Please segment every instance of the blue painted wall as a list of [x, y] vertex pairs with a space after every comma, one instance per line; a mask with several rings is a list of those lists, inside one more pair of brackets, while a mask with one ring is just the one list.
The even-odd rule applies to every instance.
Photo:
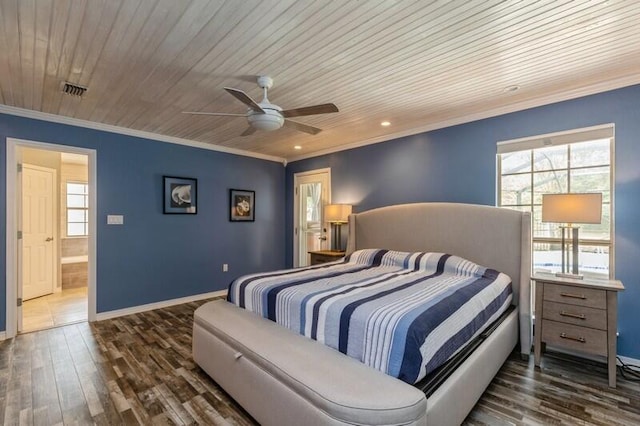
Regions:
[[[82, 128], [0, 114], [0, 237], [3, 247], [6, 236], [6, 137], [97, 149], [98, 198], [97, 207], [97, 312], [103, 312], [224, 289], [238, 275], [251, 272], [279, 269], [284, 266], [284, 220], [281, 209], [284, 204], [284, 166], [279, 163]], [[162, 210], [162, 175], [196, 178], [198, 182], [198, 211], [196, 215], [163, 215]], [[229, 188], [256, 190], [256, 220], [252, 223], [232, 223], [228, 221]], [[0, 330], [5, 330], [6, 260], [4, 254], [0, 258]], [[106, 226], [106, 214], [124, 214], [124, 226]], [[222, 263], [229, 263], [229, 272], [222, 273]]]
[[637, 313], [640, 307], [640, 150], [640, 85], [456, 126], [355, 149], [294, 162], [287, 165], [286, 182], [287, 223], [286, 232], [286, 259], [289, 266], [292, 262], [292, 189], [294, 173], [330, 166], [332, 177], [332, 202], [355, 204], [355, 212], [392, 204], [425, 201], [446, 201], [495, 205], [496, 193], [496, 142], [530, 136], [609, 123], [615, 123], [615, 208], [616, 278], [621, 279], [627, 289], [619, 296], [619, 331], [618, 350], [621, 355], [640, 359], [640, 324]]

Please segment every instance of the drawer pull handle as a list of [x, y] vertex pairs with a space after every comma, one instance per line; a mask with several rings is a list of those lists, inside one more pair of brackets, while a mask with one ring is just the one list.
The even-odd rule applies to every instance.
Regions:
[[582, 294], [578, 294], [566, 293], [563, 292], [559, 294], [563, 297], [567, 297], [571, 298], [582, 299], [582, 300], [586, 299], [586, 296]]
[[583, 337], [576, 337], [570, 336], [565, 333], [561, 333], [560, 336], [561, 338], [576, 341], [582, 343], [586, 343], [586, 339]]
[[561, 311], [560, 314], [562, 316], [574, 318], [578, 319], [585, 320], [586, 318], [584, 314], [576, 314], [564, 311]]

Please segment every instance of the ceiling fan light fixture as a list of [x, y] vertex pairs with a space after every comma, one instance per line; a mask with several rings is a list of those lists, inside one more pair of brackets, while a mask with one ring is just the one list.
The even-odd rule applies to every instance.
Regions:
[[267, 95], [267, 91], [273, 84], [273, 79], [267, 76], [260, 76], [258, 79], [258, 85], [263, 89], [264, 97], [261, 102], [257, 102], [242, 90], [230, 87], [224, 88], [227, 92], [249, 108], [244, 114], [213, 112], [183, 111], [187, 114], [217, 116], [246, 117], [249, 126], [240, 136], [249, 136], [254, 134], [256, 130], [269, 131], [277, 130], [285, 126], [297, 131], [315, 135], [323, 130], [306, 124], [290, 120], [288, 118], [339, 112], [336, 104], [328, 103], [285, 110], [269, 101]]
[[269, 109], [264, 109], [265, 113], [256, 113], [250, 112], [247, 118], [251, 126], [259, 130], [267, 131], [271, 131], [279, 129], [283, 126], [284, 120], [281, 114], [277, 111]]

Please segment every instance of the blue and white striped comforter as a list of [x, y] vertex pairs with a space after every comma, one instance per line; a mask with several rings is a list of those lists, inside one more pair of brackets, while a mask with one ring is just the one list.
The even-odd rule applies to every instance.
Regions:
[[412, 384], [417, 382], [446, 361], [501, 315], [510, 306], [512, 295], [511, 280], [507, 275], [478, 265], [459, 257], [440, 253], [408, 253], [377, 249], [368, 249], [355, 252], [340, 261], [309, 267], [242, 276], [230, 285], [228, 296], [229, 301], [301, 334], [310, 337], [385, 373]]

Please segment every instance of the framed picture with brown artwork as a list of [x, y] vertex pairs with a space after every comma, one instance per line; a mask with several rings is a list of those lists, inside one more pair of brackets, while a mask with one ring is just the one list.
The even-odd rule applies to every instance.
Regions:
[[247, 222], [253, 222], [255, 219], [255, 191], [250, 190], [230, 189], [230, 221]]

